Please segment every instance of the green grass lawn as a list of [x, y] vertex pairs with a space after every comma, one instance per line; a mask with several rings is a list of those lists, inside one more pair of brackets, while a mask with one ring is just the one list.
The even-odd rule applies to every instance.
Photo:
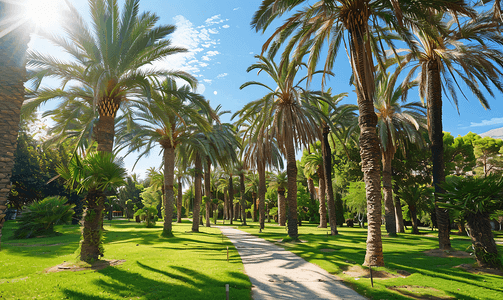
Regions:
[[[78, 226], [56, 226], [56, 231], [61, 232], [61, 236], [20, 240], [9, 239], [17, 225], [14, 221], [7, 222], [3, 230], [2, 249], [0, 253], [0, 299], [206, 299], [225, 299], [225, 284], [230, 284], [230, 299], [250, 299], [251, 283], [246, 275], [240, 258], [236, 250], [228, 240], [222, 237], [218, 229], [201, 227], [201, 233], [190, 233], [191, 223], [174, 224], [174, 238], [161, 238], [162, 223], [158, 222], [156, 228], [146, 228], [134, 222], [113, 221], [111, 228], [109, 222], [105, 222], [105, 259], [125, 259], [124, 263], [97, 271], [91, 270], [75, 272], [69, 271], [46, 274], [45, 269], [67, 262], [76, 260], [80, 234]], [[227, 245], [230, 252], [230, 261], [227, 262]]]
[[[307, 242], [299, 243], [285, 243], [279, 244], [310, 262], [318, 265], [324, 269], [343, 278], [350, 286], [361, 294], [373, 299], [483, 299], [503, 299], [503, 277], [497, 275], [479, 274], [472, 274], [462, 269], [452, 267], [464, 264], [471, 264], [476, 261], [472, 258], [445, 258], [428, 256], [422, 252], [428, 250], [438, 248], [437, 231], [422, 231], [423, 235], [399, 234], [397, 238], [383, 237], [383, 247], [385, 267], [376, 269], [397, 274], [398, 269], [412, 274], [405, 278], [375, 279], [373, 289], [369, 278], [361, 278], [357, 279], [347, 276], [342, 272], [354, 265], [359, 265], [363, 263], [366, 250], [366, 229], [342, 227], [338, 228], [340, 234], [336, 236], [327, 236], [327, 229], [320, 229], [314, 224], [305, 224], [299, 227], [300, 239]], [[270, 241], [275, 242], [288, 236], [285, 227], [280, 227], [275, 223], [266, 223], [264, 232], [259, 233], [258, 224], [252, 222], [247, 226], [237, 226], [241, 229]], [[472, 248], [469, 237], [463, 236], [451, 235], [452, 245], [455, 250], [468, 251]], [[497, 234], [497, 240], [503, 238], [502, 234]], [[499, 251], [503, 254], [503, 247], [499, 246]], [[386, 233], [383, 226], [382, 231]]]

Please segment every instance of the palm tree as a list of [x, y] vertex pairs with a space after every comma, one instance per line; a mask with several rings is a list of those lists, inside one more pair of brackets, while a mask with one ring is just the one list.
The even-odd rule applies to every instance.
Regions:
[[419, 131], [420, 127], [426, 127], [425, 121], [426, 113], [421, 103], [417, 102], [400, 105], [399, 101], [406, 93], [408, 89], [416, 85], [414, 82], [407, 85], [402, 85], [394, 89], [398, 73], [391, 76], [382, 72], [378, 74], [376, 84], [376, 96], [374, 104], [378, 118], [377, 128], [381, 144], [381, 149], [383, 169], [382, 182], [383, 180], [383, 193], [385, 209], [385, 220], [387, 233], [391, 236], [395, 236], [397, 232], [395, 214], [395, 209], [401, 211], [401, 206], [395, 207], [393, 203], [392, 176], [392, 161], [398, 147], [402, 144], [406, 143], [407, 138], [411, 143], [422, 144], [422, 137]]
[[341, 43], [344, 39], [354, 76], [359, 110], [360, 142], [360, 150], [362, 161], [362, 169], [367, 192], [368, 218], [368, 229], [367, 250], [364, 265], [384, 266], [381, 235], [381, 202], [379, 142], [376, 132], [377, 118], [373, 108], [374, 90], [374, 57], [382, 66], [381, 49], [378, 43], [372, 38], [375, 32], [382, 36], [382, 29], [393, 28], [410, 46], [407, 29], [402, 25], [409, 25], [420, 20], [429, 19], [428, 9], [469, 12], [464, 2], [460, 1], [453, 2], [440, 0], [436, 1], [385, 1], [351, 0], [338, 1], [332, 0], [322, 0], [307, 6], [307, 0], [290, 1], [286, 0], [264, 0], [254, 16], [251, 24], [257, 30], [266, 30], [272, 21], [302, 4], [306, 6], [295, 13], [280, 26], [276, 30], [264, 45], [262, 50], [266, 50], [271, 44], [271, 51], [276, 52], [283, 41], [292, 36], [286, 46], [283, 57], [288, 57], [294, 47], [297, 56], [303, 56], [306, 50], [310, 52], [308, 63], [309, 78], [315, 73], [322, 47], [328, 42], [328, 51], [324, 66], [325, 72], [332, 70]]
[[103, 217], [105, 198], [105, 194], [124, 184], [124, 180], [127, 174], [126, 169], [122, 167], [122, 162], [115, 160], [115, 158], [111, 153], [103, 152], [93, 152], [83, 159], [76, 155], [67, 166], [59, 166], [58, 173], [67, 181], [70, 188], [76, 188], [78, 193], [85, 193], [85, 197], [84, 202], [87, 208], [83, 216], [83, 228], [82, 232], [83, 240], [81, 245], [80, 260], [91, 263], [103, 255], [104, 251], [102, 243], [102, 230], [101, 226]]
[[[250, 127], [255, 128], [275, 139], [287, 162], [288, 186], [288, 205], [289, 209], [288, 220], [288, 235], [294, 239], [298, 239], [297, 208], [297, 181], [297, 168], [295, 156], [295, 152], [302, 145], [306, 146], [315, 141], [319, 133], [316, 127], [314, 117], [317, 108], [311, 103], [315, 101], [312, 97], [313, 93], [301, 88], [300, 85], [305, 78], [297, 82], [296, 77], [298, 71], [302, 65], [299, 60], [290, 61], [288, 57], [284, 58], [280, 66], [273, 62], [273, 56], [266, 57], [256, 55], [259, 62], [250, 66], [246, 71], [258, 70], [264, 72], [272, 78], [278, 88], [272, 88], [262, 83], [254, 81], [247, 82], [240, 87], [242, 89], [251, 85], [258, 85], [268, 89], [268, 93], [260, 99], [250, 102], [233, 116], [239, 115], [241, 122], [250, 121]], [[270, 132], [265, 130], [270, 127]]]
[[[321, 148], [319, 144], [315, 144], [310, 147], [313, 152], [305, 157], [305, 161], [304, 172], [310, 175], [316, 174], [318, 178], [318, 185], [319, 187], [318, 192], [320, 221], [319, 228], [327, 228], [327, 222], [326, 193], [327, 189], [326, 186], [326, 182], [331, 180], [331, 178], [325, 178], [324, 167], [323, 155], [320, 148]], [[331, 220], [331, 226], [333, 221]]]
[[[400, 63], [398, 71], [406, 67], [410, 68], [403, 84], [407, 84], [413, 79], [414, 74], [418, 73], [417, 79], [419, 86], [419, 95], [427, 105], [428, 130], [430, 139], [433, 165], [433, 183], [436, 194], [445, 192], [440, 185], [445, 181], [445, 174], [443, 156], [442, 93], [450, 97], [457, 106], [458, 101], [456, 90], [461, 90], [458, 82], [464, 82], [469, 89], [485, 108], [490, 108], [487, 99], [481, 91], [482, 86], [491, 96], [495, 96], [490, 86], [492, 84], [503, 93], [503, 86], [498, 78], [502, 75], [503, 59], [503, 53], [500, 49], [503, 44], [503, 39], [499, 31], [499, 27], [493, 23], [491, 14], [481, 13], [475, 18], [461, 22], [456, 18], [447, 19], [447, 14], [440, 12], [433, 15], [441, 29], [432, 28], [429, 24], [418, 23], [413, 28], [414, 38], [414, 50], [406, 49], [399, 53], [406, 52], [400, 57], [396, 58]], [[439, 249], [451, 249], [448, 211], [435, 205], [439, 234]]]
[[0, 120], [0, 129], [3, 134], [0, 143], [0, 157], [3, 165], [0, 172], [0, 241], [1, 243], [2, 230], [5, 220], [7, 205], [7, 198], [10, 192], [11, 185], [10, 180], [12, 169], [14, 165], [14, 155], [17, 145], [17, 136], [19, 129], [20, 116], [19, 112], [25, 97], [24, 83], [26, 74], [25, 63], [26, 52], [32, 29], [29, 23], [24, 24], [7, 33], [7, 29], [11, 26], [13, 21], [18, 22], [21, 18], [17, 15], [19, 9], [14, 2], [0, 1], [0, 75], [0, 112], [2, 116]]
[[251, 171], [249, 171], [249, 174], [245, 175], [245, 185], [246, 189], [245, 192], [250, 193], [251, 193], [252, 197], [252, 221], [255, 222], [257, 221], [257, 196], [260, 184], [258, 174]]
[[286, 171], [279, 171], [276, 173], [271, 173], [269, 180], [270, 180], [269, 187], [273, 188], [277, 190], [278, 198], [278, 222], [280, 226], [285, 226], [286, 218], [287, 212], [286, 214], [286, 209], [285, 192], [288, 186], [288, 179]]
[[[98, 151], [112, 152], [115, 133], [115, 118], [122, 103], [137, 95], [139, 89], [143, 89], [148, 95], [150, 91], [147, 77], [151, 75], [160, 75], [168, 73], [145, 68], [152, 63], [169, 55], [187, 51], [185, 49], [171, 46], [171, 41], [166, 37], [176, 29], [173, 25], [155, 26], [160, 17], [147, 11], [139, 16], [139, 0], [126, 0], [120, 18], [117, 1], [89, 0], [91, 15], [93, 21], [91, 30], [74, 7], [70, 5], [70, 10], [61, 25], [67, 34], [66, 38], [49, 34], [42, 35], [47, 39], [73, 57], [72, 61], [64, 61], [58, 58], [35, 51], [29, 51], [28, 66], [35, 69], [31, 76], [36, 89], [44, 77], [54, 77], [61, 80], [61, 88], [54, 89], [46, 88], [41, 90], [46, 96], [32, 99], [32, 106], [38, 106], [50, 99], [57, 99], [65, 90], [66, 84], [71, 81], [87, 87], [93, 91], [93, 108], [97, 110], [99, 117], [93, 130], [98, 146]], [[193, 86], [196, 80], [185, 72], [170, 72], [172, 76], [187, 79]], [[55, 95], [50, 98], [46, 95], [51, 93]]]
[[188, 183], [188, 174], [184, 167], [183, 169], [183, 163], [182, 165], [178, 159], [177, 168], [176, 170], [175, 168], [175, 175], [177, 179], [178, 186], [177, 191], [177, 200], [176, 204], [177, 212], [177, 223], [182, 223], [182, 219], [183, 193], [182, 194], [183, 189], [183, 185]]
[[175, 149], [182, 144], [195, 144], [199, 142], [194, 139], [195, 131], [209, 132], [211, 128], [206, 118], [200, 112], [210, 112], [211, 109], [203, 97], [190, 91], [189, 85], [178, 87], [174, 80], [168, 78], [161, 83], [157, 81], [153, 86], [150, 100], [143, 100], [129, 104], [134, 114], [125, 116], [120, 122], [119, 133], [119, 144], [129, 146], [129, 152], [143, 150], [138, 159], [148, 154], [157, 143], [161, 146], [163, 152], [164, 172], [164, 204], [165, 210], [163, 236], [172, 236], [172, 218], [174, 202], [174, 181]]
[[162, 217], [161, 213], [161, 209], [165, 202], [164, 200], [165, 194], [165, 186], [164, 173], [161, 167], [158, 171], [155, 167], [151, 167], [147, 169], [147, 179], [149, 180], [149, 184], [152, 189], [156, 191], [161, 190], [162, 199], [159, 203], [156, 208], [157, 210], [157, 215], [160, 219]]

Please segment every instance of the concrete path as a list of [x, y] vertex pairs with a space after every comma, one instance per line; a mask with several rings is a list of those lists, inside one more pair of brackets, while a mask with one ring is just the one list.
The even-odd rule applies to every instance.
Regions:
[[252, 285], [252, 296], [253, 300], [278, 299], [359, 299], [367, 299], [343, 284], [341, 280], [328, 272], [290, 252], [263, 239], [233, 228], [221, 226], [214, 226], [219, 228], [225, 236], [229, 238], [238, 251], [242, 259], [246, 273], [250, 278]]

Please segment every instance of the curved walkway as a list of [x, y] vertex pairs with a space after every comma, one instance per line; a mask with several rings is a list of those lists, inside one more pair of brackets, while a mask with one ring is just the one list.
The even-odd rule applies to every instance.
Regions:
[[293, 253], [263, 239], [233, 228], [220, 226], [216, 226], [230, 239], [238, 251], [244, 264], [245, 272], [250, 278], [252, 285], [252, 296], [253, 300], [278, 299], [363, 299], [367, 299], [345, 286], [340, 279], [317, 266], [306, 261]]

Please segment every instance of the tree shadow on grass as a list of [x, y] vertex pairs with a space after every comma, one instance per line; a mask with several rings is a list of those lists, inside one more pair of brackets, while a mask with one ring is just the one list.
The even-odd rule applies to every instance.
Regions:
[[[195, 270], [177, 266], [169, 266], [163, 270], [137, 262], [142, 271], [139, 273], [130, 272], [119, 268], [109, 267], [98, 272], [107, 278], [96, 280], [93, 283], [99, 290], [108, 292], [116, 297], [129, 298], [137, 297], [147, 299], [225, 299], [225, 284], [230, 284], [230, 299], [250, 299], [250, 290], [251, 286], [246, 275], [233, 272], [226, 274], [228, 278], [232, 278], [228, 283], [208, 276], [200, 272]], [[70, 289], [66, 289], [62, 291], [66, 296], [72, 299], [110, 299], [111, 297], [93, 295]]]

